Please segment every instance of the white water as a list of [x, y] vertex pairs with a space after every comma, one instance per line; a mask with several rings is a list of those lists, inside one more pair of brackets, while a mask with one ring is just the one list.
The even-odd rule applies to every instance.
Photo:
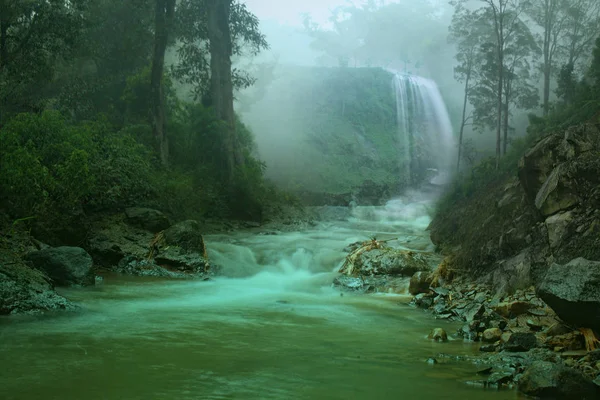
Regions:
[[447, 109], [437, 86], [434, 81], [422, 77], [397, 73], [394, 73], [393, 85], [396, 101], [397, 120], [398, 132], [401, 146], [403, 178], [405, 183], [412, 183], [414, 161], [418, 159], [437, 171], [430, 183], [441, 185], [448, 182], [451, 177], [452, 168], [456, 147], [450, 118]]

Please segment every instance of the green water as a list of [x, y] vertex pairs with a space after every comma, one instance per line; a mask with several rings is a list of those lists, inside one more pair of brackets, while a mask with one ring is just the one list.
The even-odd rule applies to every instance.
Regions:
[[[69, 289], [62, 293], [82, 306], [82, 312], [57, 316], [5, 318], [0, 320], [0, 399], [62, 399], [66, 400], [127, 399], [471, 399], [516, 399], [515, 391], [487, 391], [470, 387], [465, 382], [476, 377], [477, 366], [463, 363], [428, 365], [426, 359], [438, 353], [465, 354], [477, 352], [477, 348], [464, 342], [432, 343], [425, 338], [431, 328], [442, 327], [451, 333], [457, 326], [434, 320], [430, 315], [407, 306], [408, 297], [399, 295], [343, 296], [330, 287], [333, 267], [341, 260], [343, 245], [366, 232], [355, 228], [363, 219], [315, 227], [312, 231], [271, 236], [245, 234], [209, 237], [209, 246], [215, 259], [227, 264], [226, 272], [238, 271], [238, 277], [217, 279], [211, 282], [183, 282], [129, 278], [107, 275], [103, 284], [91, 289]], [[404, 232], [406, 241], [421, 246], [426, 235], [417, 233], [425, 221], [409, 226], [371, 221], [372, 228], [382, 234]]]

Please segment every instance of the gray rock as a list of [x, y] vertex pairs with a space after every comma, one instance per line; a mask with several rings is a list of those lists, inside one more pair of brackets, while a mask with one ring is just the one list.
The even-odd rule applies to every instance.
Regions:
[[485, 309], [483, 305], [478, 303], [471, 303], [464, 308], [461, 314], [464, 319], [468, 322], [470, 322], [480, 317], [485, 311]]
[[127, 222], [133, 225], [147, 230], [154, 233], [167, 229], [170, 225], [169, 219], [162, 212], [153, 209], [136, 207], [126, 208], [125, 213], [127, 218]]
[[567, 234], [569, 224], [573, 221], [573, 214], [571, 211], [567, 211], [553, 215], [547, 218], [545, 222], [547, 228], [548, 234], [548, 240], [551, 248], [556, 248], [561, 244], [563, 237]]
[[420, 293], [425, 293], [429, 292], [429, 288], [431, 283], [431, 274], [427, 272], [423, 271], [416, 272], [411, 278], [409, 285], [409, 294], [416, 295]]
[[30, 253], [25, 258], [37, 269], [45, 272], [57, 286], [87, 286], [94, 285], [95, 281], [95, 277], [92, 258], [84, 249], [77, 247], [63, 247], [50, 248]]
[[355, 264], [358, 268], [358, 273], [363, 276], [374, 275], [412, 276], [419, 271], [429, 271], [430, 268], [425, 258], [419, 253], [401, 250], [396, 250], [389, 248], [383, 249], [376, 249], [364, 252], [356, 259]]
[[483, 341], [489, 343], [493, 343], [499, 340], [501, 340], [500, 339], [502, 335], [502, 331], [498, 328], [489, 328], [491, 329], [486, 329], [483, 333], [482, 337]]
[[551, 307], [562, 320], [575, 325], [600, 330], [600, 262], [577, 258], [565, 265], [553, 264], [548, 270], [537, 290], [539, 297]]
[[154, 249], [154, 259], [156, 263], [169, 269], [194, 273], [207, 272], [210, 268], [207, 257], [207, 253], [199, 222], [192, 220], [188, 220], [176, 224], [164, 231], [162, 240], [158, 241]]
[[75, 306], [66, 299], [56, 293], [50, 280], [42, 271], [30, 268], [16, 259], [8, 259], [4, 257], [0, 257], [0, 315], [27, 313], [38, 313], [46, 311], [75, 309]]
[[563, 165], [558, 165], [551, 173], [540, 189], [536, 196], [535, 201], [536, 206], [544, 216], [550, 216], [562, 210], [566, 210], [577, 204], [580, 200], [576, 195], [565, 190], [560, 190], [559, 186], [561, 179], [564, 179], [562, 171], [566, 169]]
[[512, 352], [525, 352], [530, 350], [538, 346], [536, 336], [532, 333], [514, 332], [503, 346], [504, 350]]
[[519, 390], [526, 395], [537, 397], [543, 399], [573, 399], [592, 400], [598, 398], [598, 391], [594, 384], [589, 380], [580, 372], [560, 364], [544, 361], [536, 361], [528, 368], [519, 381]]

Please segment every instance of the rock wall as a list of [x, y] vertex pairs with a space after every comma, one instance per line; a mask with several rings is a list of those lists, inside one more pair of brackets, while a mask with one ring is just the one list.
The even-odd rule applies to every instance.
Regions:
[[548, 268], [555, 264], [563, 265], [578, 257], [590, 260], [600, 260], [600, 130], [598, 125], [584, 124], [547, 136], [530, 149], [522, 158], [515, 174], [505, 176], [489, 183], [484, 189], [459, 202], [436, 216], [429, 227], [433, 243], [454, 255], [454, 267], [475, 277], [482, 282], [492, 283], [498, 290], [509, 292], [513, 290], [539, 284], [544, 280]]

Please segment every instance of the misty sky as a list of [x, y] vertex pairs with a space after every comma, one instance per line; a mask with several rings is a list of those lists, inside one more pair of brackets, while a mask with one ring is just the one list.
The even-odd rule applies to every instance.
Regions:
[[345, 0], [244, 0], [250, 10], [261, 20], [275, 20], [282, 24], [300, 26], [302, 25], [302, 13], [310, 13], [313, 18], [320, 23], [325, 22], [330, 14], [330, 10], [336, 6], [345, 4]]

